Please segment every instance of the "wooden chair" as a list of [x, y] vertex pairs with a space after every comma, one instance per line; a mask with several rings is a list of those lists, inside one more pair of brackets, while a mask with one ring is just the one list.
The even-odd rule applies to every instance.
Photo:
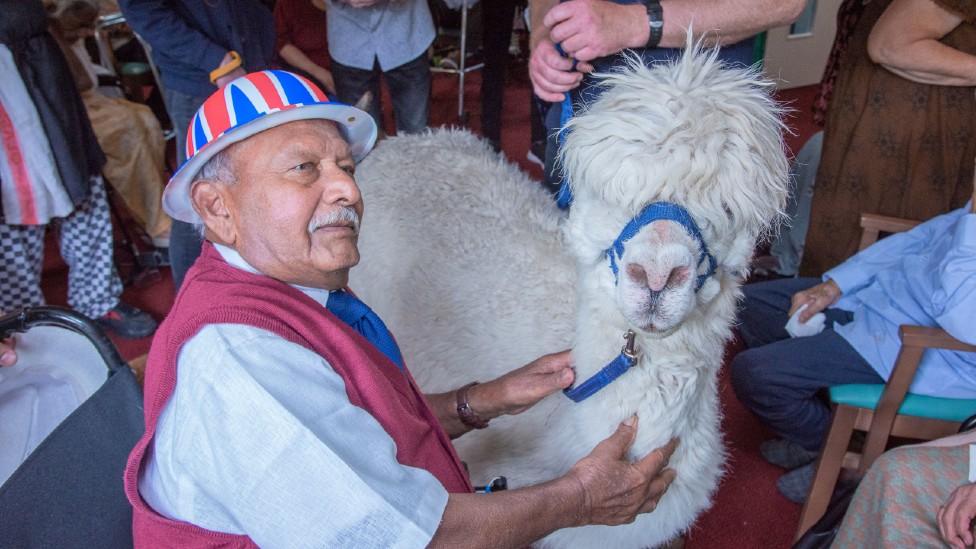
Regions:
[[[831, 426], [819, 457], [811, 490], [802, 510], [796, 538], [800, 537], [822, 517], [827, 508], [842, 468], [855, 470], [862, 476], [884, 450], [890, 436], [924, 440], [930, 440], [956, 433], [961, 422], [976, 412], [976, 400], [939, 398], [910, 394], [908, 390], [926, 349], [941, 349], [976, 353], [976, 346], [963, 343], [938, 328], [903, 325], [898, 329], [902, 345], [890, 378], [885, 385], [841, 385], [830, 388], [830, 398], [835, 407]], [[864, 213], [861, 217], [862, 236], [859, 249], [863, 250], [878, 240], [880, 233], [893, 233], [912, 229], [918, 222]], [[862, 453], [847, 451], [854, 429], [868, 432]]]

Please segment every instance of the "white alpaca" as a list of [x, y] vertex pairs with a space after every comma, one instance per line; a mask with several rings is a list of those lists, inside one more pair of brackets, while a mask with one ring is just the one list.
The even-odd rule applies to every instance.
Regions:
[[[676, 436], [682, 440], [670, 463], [678, 476], [655, 511], [621, 527], [590, 526], [557, 531], [539, 543], [544, 547], [647, 548], [667, 542], [688, 528], [709, 503], [723, 469], [724, 454], [720, 433], [716, 378], [754, 243], [778, 216], [786, 196], [788, 178], [778, 108], [768, 95], [769, 85], [752, 70], [724, 69], [713, 54], [690, 50], [677, 62], [648, 69], [635, 63], [627, 70], [604, 77], [609, 90], [571, 122], [563, 159], [576, 199], [567, 218], [545, 191], [467, 132], [446, 130], [384, 141], [360, 167], [359, 176], [367, 211], [359, 244], [365, 261], [353, 270], [351, 285], [388, 323], [420, 385], [430, 392], [448, 391], [474, 379], [487, 380], [548, 353], [572, 346], [578, 384], [593, 375], [620, 353], [625, 331], [634, 330], [641, 355], [638, 363], [614, 382], [579, 404], [558, 393], [521, 415], [496, 419], [488, 429], [467, 434], [455, 442], [477, 485], [494, 475], [506, 475], [513, 488], [559, 477], [634, 412], [641, 421], [631, 457], [642, 456]], [[681, 205], [692, 215], [718, 267], [696, 293], [700, 245], [681, 224], [659, 219], [637, 231], [618, 260], [620, 282], [616, 282], [605, 252], [626, 224], [647, 205], [661, 200]]]

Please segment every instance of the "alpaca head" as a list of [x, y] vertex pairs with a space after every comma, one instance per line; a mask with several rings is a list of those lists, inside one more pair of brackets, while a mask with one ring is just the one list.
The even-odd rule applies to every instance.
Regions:
[[[584, 272], [597, 271], [601, 286], [611, 291], [622, 314], [632, 326], [647, 332], [665, 332], [676, 327], [700, 304], [713, 300], [721, 288], [736, 287], [718, 282], [724, 276], [738, 282], [746, 272], [757, 238], [765, 233], [781, 215], [788, 189], [788, 167], [782, 137], [781, 109], [770, 97], [771, 85], [752, 69], [729, 68], [716, 59], [716, 52], [688, 46], [681, 58], [673, 63], [644, 67], [636, 57], [625, 69], [600, 76], [605, 92], [568, 123], [566, 141], [559, 160], [570, 182], [575, 198], [566, 227], [568, 240]], [[625, 226], [649, 204], [663, 201], [683, 207], [700, 233], [700, 240], [688, 224], [662, 218], [640, 227], [620, 253], [616, 276], [609, 274], [606, 252]], [[702, 253], [706, 245], [718, 267], [696, 292], [699, 275], [708, 269]]]

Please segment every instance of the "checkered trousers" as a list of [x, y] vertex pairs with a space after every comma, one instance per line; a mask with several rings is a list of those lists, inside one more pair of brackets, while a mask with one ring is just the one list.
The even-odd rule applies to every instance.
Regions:
[[[72, 308], [92, 318], [97, 318], [105, 314], [117, 304], [122, 290], [122, 284], [113, 262], [113, 239], [111, 219], [103, 179], [99, 177], [93, 179], [89, 196], [67, 217], [54, 220], [60, 227], [60, 252], [68, 267], [68, 303]], [[46, 302], [40, 287], [46, 225], [12, 225], [0, 224], [0, 312], [8, 312], [22, 307], [42, 305]]]

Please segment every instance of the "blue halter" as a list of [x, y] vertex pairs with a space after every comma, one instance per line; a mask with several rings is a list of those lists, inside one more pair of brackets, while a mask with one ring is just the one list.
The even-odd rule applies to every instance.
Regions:
[[644, 227], [657, 220], [667, 220], [676, 222], [683, 226], [696, 241], [699, 245], [700, 251], [697, 267], [699, 271], [703, 263], [707, 263], [705, 272], [697, 276], [695, 291], [699, 291], [707, 279], [714, 274], [717, 264], [715, 258], [710, 252], [697, 225], [686, 209], [677, 204], [666, 202], [655, 202], [648, 205], [634, 218], [627, 224], [605, 253], [609, 260], [610, 268], [614, 275], [615, 283], [619, 283], [619, 268], [617, 263], [623, 256], [626, 242], [632, 238]]
[[[716, 271], [716, 260], [709, 251], [698, 227], [686, 209], [679, 205], [667, 202], [654, 202], [647, 206], [625, 226], [619, 235], [605, 252], [615, 279], [615, 284], [619, 282], [619, 271], [618, 262], [623, 256], [626, 242], [632, 238], [644, 227], [656, 220], [670, 220], [682, 225], [698, 243], [701, 250], [697, 264], [699, 271], [703, 263], [708, 263], [704, 272], [697, 276], [695, 291], [699, 292], [705, 281]], [[629, 329], [624, 336], [628, 342], [616, 358], [587, 380], [563, 391], [567, 397], [578, 403], [591, 396], [607, 386], [637, 364], [640, 355], [634, 343], [635, 333]]]

